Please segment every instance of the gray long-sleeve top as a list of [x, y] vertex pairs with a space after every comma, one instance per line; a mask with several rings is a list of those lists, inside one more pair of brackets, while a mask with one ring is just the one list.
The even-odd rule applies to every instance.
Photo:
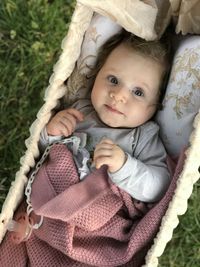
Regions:
[[[121, 168], [121, 169], [113, 173], [108, 172], [109, 178], [118, 186], [130, 194], [134, 198], [146, 202], [154, 202], [158, 200], [162, 197], [168, 186], [170, 181], [170, 177], [166, 162], [166, 151], [159, 137], [159, 126], [154, 122], [150, 121], [136, 128], [131, 129], [129, 128], [111, 128], [104, 124], [98, 117], [89, 99], [83, 99], [77, 101], [72, 107], [81, 111], [84, 115], [84, 121], [77, 124], [75, 131], [75, 133], [79, 133], [83, 132], [87, 134], [87, 142], [86, 147], [88, 151], [92, 153], [97, 143], [99, 143], [103, 137], [109, 138], [123, 149], [127, 155], [127, 159], [125, 163]], [[43, 145], [48, 143], [51, 138], [47, 138], [43, 133], [40, 140]], [[54, 140], [58, 137], [53, 137]]]

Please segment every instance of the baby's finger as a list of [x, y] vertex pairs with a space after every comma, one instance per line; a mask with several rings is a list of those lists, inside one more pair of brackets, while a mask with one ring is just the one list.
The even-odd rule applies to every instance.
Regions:
[[114, 142], [110, 139], [106, 137], [103, 137], [99, 143], [100, 144], [114, 144]]
[[62, 118], [60, 118], [65, 125], [68, 126], [68, 124], [73, 132], [76, 126], [76, 119], [73, 115], [69, 114], [64, 115]]
[[59, 132], [60, 130], [60, 135], [68, 137], [66, 136], [69, 136], [71, 134], [71, 130], [68, 125], [65, 124], [61, 121], [59, 121], [58, 126]]
[[104, 149], [107, 150], [112, 150], [114, 146], [114, 144], [102, 143], [100, 143], [96, 145], [95, 150], [96, 151]]
[[75, 117], [78, 121], [83, 121], [84, 117], [83, 113], [78, 110], [73, 108], [70, 108], [66, 110], [66, 113], [68, 113]]
[[112, 149], [108, 149], [100, 148], [99, 149], [95, 149], [94, 154], [93, 160], [95, 161], [97, 158], [102, 157], [110, 157], [114, 154], [113, 153]]
[[98, 169], [102, 166], [105, 165], [109, 165], [111, 161], [111, 159], [108, 155], [108, 158], [107, 156], [104, 156], [96, 158], [96, 160], [94, 162], [96, 169]]

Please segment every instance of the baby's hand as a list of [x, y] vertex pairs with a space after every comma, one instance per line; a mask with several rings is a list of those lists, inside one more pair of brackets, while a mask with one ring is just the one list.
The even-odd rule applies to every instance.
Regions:
[[67, 137], [72, 134], [75, 129], [77, 122], [78, 121], [82, 121], [83, 119], [83, 114], [79, 111], [78, 110], [73, 108], [68, 108], [70, 109], [66, 109], [59, 112], [53, 117], [47, 125], [46, 128], [48, 135], [57, 136], [63, 136]]
[[94, 152], [94, 159], [93, 159], [95, 166], [97, 169], [101, 167], [101, 166], [105, 164], [109, 166], [108, 167], [109, 172], [115, 172], [119, 170], [124, 164], [126, 160], [126, 156], [123, 150], [117, 145], [113, 143], [113, 141], [107, 138], [103, 138], [101, 142], [98, 144], [97, 145]]

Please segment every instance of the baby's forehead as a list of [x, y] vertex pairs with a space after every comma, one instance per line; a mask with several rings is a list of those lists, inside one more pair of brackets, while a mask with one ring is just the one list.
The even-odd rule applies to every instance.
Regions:
[[129, 53], [134, 54], [138, 53], [137, 50], [134, 49], [134, 48], [127, 44], [122, 42], [123, 43], [121, 43], [114, 48], [108, 55], [108, 58], [113, 56], [114, 55], [125, 55]]
[[[149, 61], [151, 61], [152, 64], [158, 64], [162, 63], [153, 58], [147, 54], [143, 53], [135, 48], [125, 43], [121, 43], [112, 50], [108, 55], [106, 59], [104, 64], [117, 64], [122, 65], [122, 62], [127, 61], [131, 61], [131, 60], [135, 61], [132, 63], [136, 64], [139, 61], [144, 60], [148, 62]], [[144, 66], [145, 68], [145, 63]]]
[[160, 61], [158, 61], [147, 55], [143, 54], [140, 52], [131, 47], [127, 46], [127, 45], [123, 43], [119, 45], [114, 49], [111, 52], [107, 57], [103, 66], [101, 67], [111, 68], [115, 69], [119, 68], [120, 70], [127, 67], [132, 69], [135, 70], [135, 66], [137, 65], [144, 69], [148, 68], [149, 66], [154, 68], [154, 66], [159, 66], [162, 70], [163, 66]]

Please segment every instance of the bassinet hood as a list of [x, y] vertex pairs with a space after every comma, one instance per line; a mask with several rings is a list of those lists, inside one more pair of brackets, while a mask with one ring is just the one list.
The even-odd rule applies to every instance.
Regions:
[[110, 17], [114, 21], [119, 24], [127, 30], [147, 40], [155, 39], [160, 37], [165, 30], [172, 17], [176, 26], [176, 33], [183, 33], [181, 34], [193, 33], [200, 34], [200, 25], [199, 21], [200, 13], [200, 0], [141, 0], [126, 0], [122, 1], [118, 0], [100, 0], [78, 0], [77, 2], [86, 6], [90, 8], [94, 11], [102, 15]]

